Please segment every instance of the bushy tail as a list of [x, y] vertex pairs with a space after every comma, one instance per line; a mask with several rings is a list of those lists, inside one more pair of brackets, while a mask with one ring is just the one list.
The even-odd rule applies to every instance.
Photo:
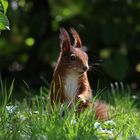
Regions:
[[107, 105], [108, 104], [103, 103], [105, 102], [100, 101], [96, 101], [94, 104], [94, 108], [97, 121], [98, 120], [108, 120], [109, 118], [109, 109]]

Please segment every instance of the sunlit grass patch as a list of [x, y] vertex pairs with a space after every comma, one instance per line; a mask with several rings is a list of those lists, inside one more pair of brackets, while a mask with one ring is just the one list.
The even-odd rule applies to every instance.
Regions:
[[[42, 140], [55, 139], [80, 140], [123, 140], [138, 140], [140, 136], [140, 112], [135, 106], [134, 102], [128, 94], [128, 92], [125, 88], [113, 86], [110, 92], [110, 97], [108, 97], [108, 102], [110, 110], [110, 120], [102, 121], [95, 120], [94, 112], [86, 110], [78, 118], [74, 107], [71, 111], [67, 110], [67, 106], [63, 105], [56, 106], [56, 110], [52, 112], [48, 109], [48, 94], [45, 92], [49, 90], [40, 89], [40, 95], [32, 97], [30, 100], [24, 99], [23, 102], [9, 100], [8, 96], [4, 95], [3, 98], [4, 102], [2, 102], [0, 109], [0, 139], [18, 139], [23, 140], [38, 139]], [[9, 88], [4, 86], [1, 82], [1, 89], [7, 89], [3, 93], [11, 96], [14, 88], [14, 82]], [[7, 93], [10, 91], [10, 94]]]

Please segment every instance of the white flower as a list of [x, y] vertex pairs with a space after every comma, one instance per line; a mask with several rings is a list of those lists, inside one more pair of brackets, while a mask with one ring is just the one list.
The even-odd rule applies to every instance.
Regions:
[[101, 129], [99, 132], [103, 134], [106, 134], [111, 138], [115, 137], [114, 136], [112, 131], [105, 129]]
[[71, 124], [76, 125], [76, 121], [73, 117], [71, 120]]
[[23, 121], [27, 120], [25, 119], [27, 118], [23, 115], [20, 115], [20, 119]]
[[94, 124], [94, 128], [97, 129], [101, 129], [101, 124], [99, 122], [95, 122]]
[[11, 106], [13, 105], [9, 106], [11, 105], [7, 106], [6, 107], [7, 110], [10, 114], [15, 112], [17, 108], [17, 106]]
[[110, 120], [107, 121], [103, 123], [106, 125], [116, 126], [116, 123], [114, 121]]

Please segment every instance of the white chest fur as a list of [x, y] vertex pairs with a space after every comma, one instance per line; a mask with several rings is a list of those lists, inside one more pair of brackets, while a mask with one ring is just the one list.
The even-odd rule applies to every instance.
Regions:
[[71, 101], [73, 101], [74, 100], [76, 95], [78, 91], [78, 76], [75, 74], [70, 74], [66, 77], [65, 81], [66, 79], [65, 89], [67, 98]]

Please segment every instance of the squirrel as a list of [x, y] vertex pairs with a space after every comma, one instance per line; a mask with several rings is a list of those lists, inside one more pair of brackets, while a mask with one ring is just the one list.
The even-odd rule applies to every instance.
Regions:
[[108, 108], [106, 104], [100, 101], [96, 101], [93, 105], [92, 100], [92, 92], [88, 79], [87, 72], [89, 69], [88, 60], [88, 56], [84, 50], [83, 52], [83, 46], [79, 35], [75, 29], [70, 27], [70, 31], [74, 39], [74, 43], [72, 46], [71, 43], [70, 37], [68, 33], [64, 28], [60, 28], [60, 47], [61, 51], [54, 71], [53, 77], [50, 88], [50, 102], [51, 106], [53, 106], [59, 102], [62, 104], [67, 102], [69, 106], [78, 102], [78, 111], [79, 113], [87, 108], [88, 108], [92, 107], [95, 111], [95, 115], [96, 119], [103, 120], [107, 119], [109, 118], [108, 113]]

